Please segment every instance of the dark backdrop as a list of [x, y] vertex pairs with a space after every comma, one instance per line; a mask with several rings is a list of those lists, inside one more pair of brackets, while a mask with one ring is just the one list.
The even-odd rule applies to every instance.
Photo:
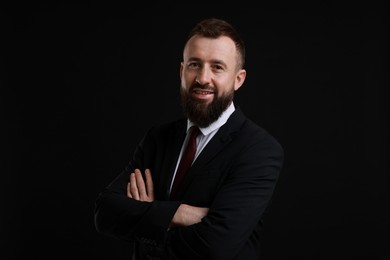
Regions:
[[178, 97], [179, 81], [179, 67], [184, 39], [190, 28], [201, 18], [212, 16], [228, 19], [239, 29], [247, 44], [247, 80], [236, 96], [236, 102], [250, 118], [264, 127], [280, 141], [286, 151], [286, 161], [275, 195], [272, 209], [265, 222], [264, 249], [268, 259], [388, 259], [386, 201], [386, 139], [384, 99], [388, 81], [387, 11], [382, 3], [366, 5], [319, 4], [276, 12], [239, 1], [234, 5], [197, 3], [189, 4], [132, 4], [122, 5], [82, 2], [75, 4], [48, 3], [36, 4], [32, 0], [30, 4], [15, 3], [2, 6], [0, 10], [2, 28], [0, 69], [1, 99], [1, 128], [5, 130], [1, 136], [1, 252], [10, 255], [7, 259], [68, 259], [73, 256], [88, 259], [129, 259], [125, 244], [96, 233], [93, 222], [93, 204], [97, 195], [125, 166], [135, 146], [146, 130], [153, 125], [181, 116]]

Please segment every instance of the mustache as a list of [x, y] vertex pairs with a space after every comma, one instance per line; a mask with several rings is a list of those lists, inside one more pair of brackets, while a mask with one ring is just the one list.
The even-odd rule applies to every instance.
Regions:
[[191, 89], [192, 91], [195, 88], [199, 88], [203, 90], [209, 90], [214, 91], [216, 90], [215, 87], [213, 87], [208, 84], [202, 84], [196, 81], [192, 84]]

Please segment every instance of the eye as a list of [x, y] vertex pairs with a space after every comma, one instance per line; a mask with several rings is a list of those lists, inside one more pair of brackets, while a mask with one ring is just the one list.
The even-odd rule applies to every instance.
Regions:
[[199, 68], [200, 67], [199, 63], [193, 62], [189, 63], [188, 64], [188, 68], [193, 69]]
[[216, 64], [215, 65], [214, 64], [212, 68], [217, 71], [223, 71], [224, 69], [224, 67], [220, 65]]

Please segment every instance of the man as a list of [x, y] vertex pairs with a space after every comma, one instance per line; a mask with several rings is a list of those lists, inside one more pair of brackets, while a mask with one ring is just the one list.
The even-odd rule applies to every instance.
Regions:
[[[215, 259], [219, 260], [238, 259], [261, 259], [260, 237], [263, 216], [268, 207], [283, 164], [283, 151], [281, 145], [262, 128], [249, 120], [233, 102], [234, 93], [243, 85], [246, 76], [244, 43], [236, 31], [230, 24], [223, 20], [211, 18], [199, 22], [190, 33], [184, 48], [180, 71], [181, 85], [180, 89], [182, 104], [186, 117], [150, 129], [136, 148], [132, 158], [122, 173], [100, 193], [96, 201], [95, 222], [98, 231], [122, 240], [128, 241], [133, 250], [133, 259]], [[187, 157], [185, 150], [191, 133], [197, 131], [190, 127], [195, 125], [200, 131], [195, 140], [196, 148], [195, 157], [189, 170], [182, 175], [179, 164], [181, 157]]]

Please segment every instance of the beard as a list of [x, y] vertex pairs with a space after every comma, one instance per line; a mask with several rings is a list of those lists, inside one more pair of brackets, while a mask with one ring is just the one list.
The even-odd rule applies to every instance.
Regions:
[[[203, 86], [195, 82], [188, 90], [182, 86], [180, 89], [181, 103], [185, 116], [192, 122], [196, 125], [203, 128], [208, 126], [212, 123], [216, 121], [232, 102], [234, 95], [234, 87], [230, 91], [219, 96], [216, 88], [208, 86]], [[210, 104], [206, 104], [206, 101], [193, 98], [191, 94], [194, 87], [212, 90], [214, 93], [214, 99]]]

